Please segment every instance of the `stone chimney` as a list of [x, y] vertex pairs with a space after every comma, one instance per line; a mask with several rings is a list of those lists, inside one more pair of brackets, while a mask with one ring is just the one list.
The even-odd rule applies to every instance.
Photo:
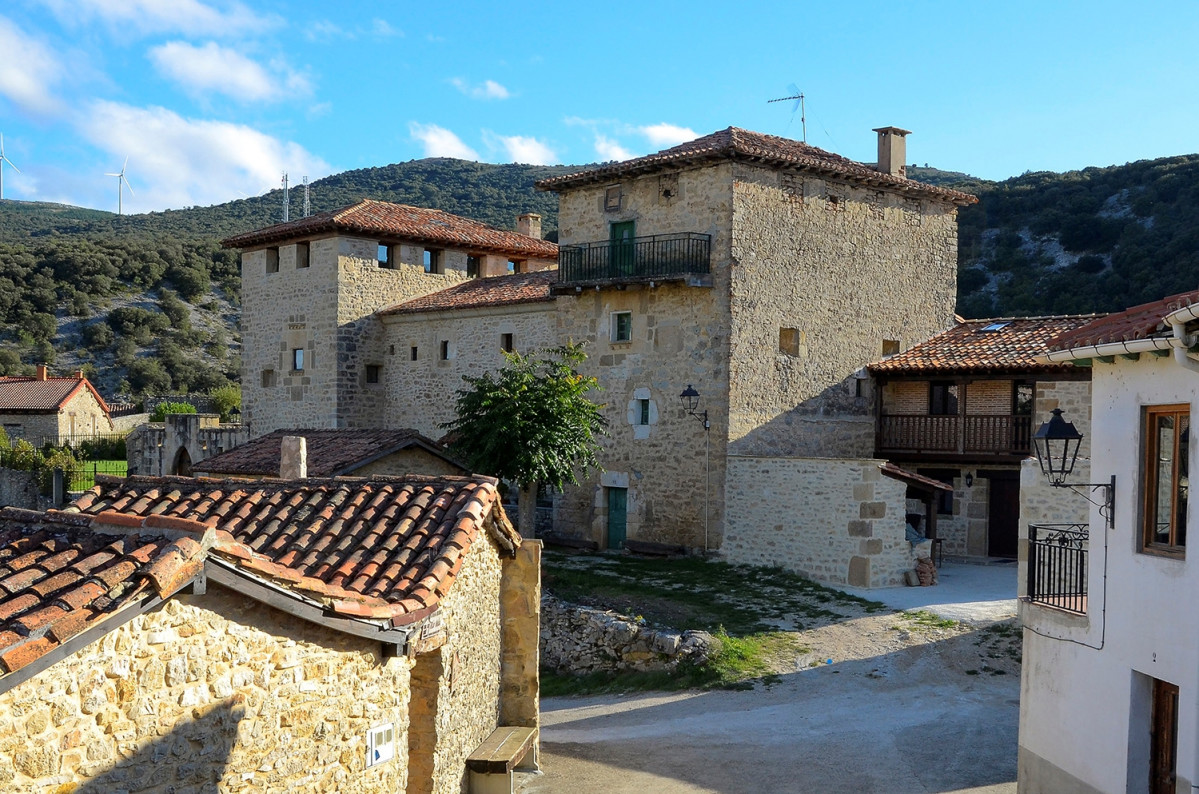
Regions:
[[895, 176], [906, 177], [906, 137], [911, 132], [895, 127], [874, 128], [878, 136], [878, 159], [876, 170]]
[[74, 377], [79, 380], [85, 380], [85, 374], [83, 370], [79, 370], [75, 373]]
[[307, 479], [307, 471], [306, 438], [299, 436], [284, 436], [281, 440], [280, 470], [279, 475], [281, 479], [288, 480]]
[[39, 364], [36, 368], [36, 379], [40, 381], [46, 381], [48, 378], [48, 370], [46, 364]]
[[517, 217], [517, 232], [524, 235], [538, 239], [542, 238], [541, 227], [542, 216], [535, 213], [525, 213]]

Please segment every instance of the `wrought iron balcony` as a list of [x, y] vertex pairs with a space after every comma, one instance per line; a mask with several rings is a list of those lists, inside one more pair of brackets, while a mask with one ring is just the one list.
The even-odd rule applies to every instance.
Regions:
[[1027, 597], [1032, 602], [1047, 605], [1078, 614], [1087, 614], [1087, 561], [1089, 541], [1089, 527], [1085, 524], [1029, 524], [1028, 534]]
[[628, 240], [606, 241], [559, 246], [559, 284], [566, 284], [660, 280], [708, 275], [710, 271], [711, 236], [694, 232], [636, 237]]
[[1010, 455], [1023, 457], [1030, 454], [1031, 417], [1025, 416], [1001, 415], [934, 416], [930, 415], [883, 415], [879, 419], [876, 447], [879, 454], [893, 455], [897, 453], [939, 453], [969, 455]]

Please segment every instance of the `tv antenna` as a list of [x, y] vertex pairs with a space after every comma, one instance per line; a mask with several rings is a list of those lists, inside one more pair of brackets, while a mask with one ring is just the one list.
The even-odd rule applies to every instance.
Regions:
[[6, 157], [4, 153], [3, 142], [3, 136], [0, 132], [0, 200], [3, 200], [3, 167], [6, 162], [12, 169], [18, 173], [21, 173], [17, 167], [13, 164], [11, 160]]
[[789, 87], [792, 96], [768, 100], [768, 104], [787, 101], [794, 101], [791, 121], [794, 121], [794, 115], [797, 110], [800, 112], [802, 131], [802, 140], [806, 145], [806, 119], [805, 96], [793, 82]]
[[118, 215], [123, 215], [123, 206], [122, 202], [123, 196], [123, 189], [127, 187], [132, 197], [134, 193], [125, 175], [127, 165], [129, 157], [127, 157], [119, 173], [107, 173], [104, 175], [118, 178]]
[[283, 203], [283, 209], [282, 222], [286, 224], [289, 220], [289, 199], [288, 176], [288, 172], [282, 172], [282, 179]]
[[303, 204], [303, 217], [308, 217], [310, 214], [310, 205], [309, 184], [308, 177], [304, 175], [303, 180], [304, 195]]

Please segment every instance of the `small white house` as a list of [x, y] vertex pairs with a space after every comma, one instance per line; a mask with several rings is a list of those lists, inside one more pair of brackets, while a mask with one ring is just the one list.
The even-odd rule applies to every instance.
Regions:
[[[1093, 366], [1089, 472], [1065, 477], [1067, 485], [1078, 479], [1101, 486], [1076, 488], [1094, 501], [1073, 524], [1064, 523], [1079, 498], [1063, 487], [1057, 509], [1045, 502], [1022, 503], [1021, 604], [1024, 644], [1019, 741], [1019, 791], [1025, 794], [1072, 794], [1086, 792], [1191, 792], [1199, 776], [1199, 555], [1186, 549], [1189, 522], [1190, 416], [1199, 401], [1199, 361], [1190, 354], [1199, 340], [1199, 290], [1136, 307], [1057, 337], [1047, 359]], [[1023, 476], [1045, 479], [1035, 460], [1028, 460]]]

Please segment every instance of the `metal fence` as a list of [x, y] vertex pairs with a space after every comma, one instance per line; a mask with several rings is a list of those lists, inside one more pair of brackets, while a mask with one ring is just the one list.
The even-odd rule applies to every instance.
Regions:
[[1028, 536], [1027, 594], [1030, 601], [1055, 607], [1078, 614], [1087, 614], [1087, 563], [1089, 540], [1089, 526], [1085, 524], [1030, 524]]
[[561, 246], [559, 250], [559, 282], [593, 281], [639, 279], [709, 273], [711, 241], [710, 235], [693, 233], [681, 233], [638, 237], [629, 240], [607, 241]]

